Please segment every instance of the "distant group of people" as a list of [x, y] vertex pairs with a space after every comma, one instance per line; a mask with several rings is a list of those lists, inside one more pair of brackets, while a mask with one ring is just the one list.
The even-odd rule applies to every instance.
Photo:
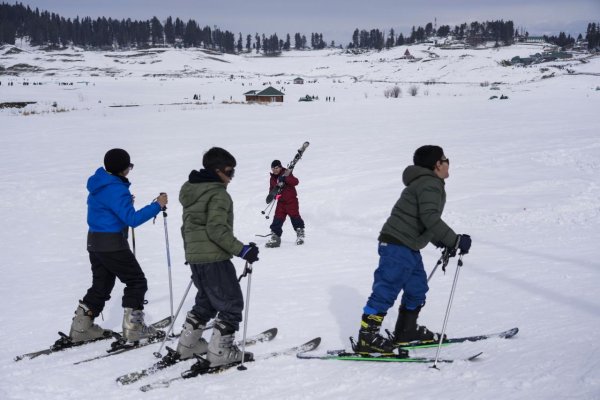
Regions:
[[[405, 168], [403, 180], [406, 186], [379, 235], [379, 265], [375, 272], [372, 292], [363, 310], [355, 352], [390, 354], [401, 344], [414, 340], [435, 340], [440, 336], [417, 324], [417, 317], [425, 302], [428, 287], [420, 250], [430, 243], [468, 253], [472, 242], [468, 235], [457, 235], [441, 218], [446, 198], [444, 182], [448, 175], [450, 161], [439, 146], [422, 146], [414, 153], [414, 165]], [[179, 194], [179, 200], [183, 208], [182, 231], [186, 263], [190, 266], [193, 282], [197, 290], [194, 306], [187, 313], [176, 351], [181, 360], [204, 354], [211, 366], [242, 362], [242, 352], [234, 343], [235, 332], [239, 330], [244, 305], [243, 296], [232, 260], [235, 255], [251, 265], [259, 260], [259, 248], [253, 243], [245, 243], [237, 239], [234, 233], [233, 201], [227, 189], [235, 176], [236, 160], [225, 148], [213, 147], [203, 154], [201, 169], [191, 171]], [[108, 337], [112, 333], [94, 323], [108, 301], [117, 278], [125, 284], [121, 304], [124, 309], [123, 336], [127, 341], [133, 342], [154, 337], [160, 332], [144, 321], [145, 294], [148, 288], [145, 275], [128, 243], [128, 227], [134, 228], [153, 218], [168, 205], [168, 196], [163, 192], [142, 208], [135, 210], [128, 177], [134, 166], [127, 151], [118, 148], [109, 150], [104, 157], [104, 166], [97, 169], [87, 182], [88, 226], [87, 247], [92, 273], [92, 284], [76, 308], [69, 335], [75, 343]], [[271, 236], [265, 247], [280, 247], [284, 220], [289, 216], [296, 235], [296, 244], [303, 245], [305, 224], [300, 214], [296, 187], [300, 181], [278, 159], [271, 162], [270, 189], [278, 188], [277, 206], [271, 227]], [[393, 337], [385, 338], [378, 332], [388, 309], [392, 307], [401, 290], [403, 292], [398, 319]], [[205, 340], [202, 335], [209, 321], [215, 319], [210, 340]], [[252, 353], [245, 352], [244, 361], [253, 360]]]

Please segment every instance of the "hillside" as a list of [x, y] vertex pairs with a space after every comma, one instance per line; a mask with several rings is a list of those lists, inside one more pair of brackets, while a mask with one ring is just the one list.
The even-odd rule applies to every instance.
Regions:
[[[3, 344], [0, 354], [0, 399], [152, 399], [201, 397], [215, 399], [370, 399], [374, 398], [469, 399], [597, 399], [600, 395], [599, 351], [600, 300], [595, 291], [600, 279], [597, 244], [600, 231], [600, 123], [597, 116], [600, 102], [600, 57], [576, 53], [571, 59], [527, 66], [502, 66], [502, 61], [541, 52], [540, 45], [523, 45], [475, 50], [446, 50], [420, 45], [354, 55], [340, 50], [291, 52], [276, 58], [214, 54], [199, 50], [154, 49], [128, 52], [43, 51], [35, 48], [0, 47], [0, 103], [35, 102], [23, 108], [0, 108], [0, 183], [2, 266], [0, 317]], [[130, 387], [118, 387], [115, 377], [153, 364], [158, 345], [82, 365], [72, 363], [105, 352], [108, 343], [97, 343], [50, 356], [14, 363], [13, 356], [50, 346], [59, 330], [68, 331], [75, 307], [90, 283], [89, 261], [86, 253], [86, 180], [100, 164], [106, 150], [119, 146], [128, 150], [136, 167], [130, 176], [138, 208], [150, 202], [160, 191], [169, 193], [168, 227], [175, 303], [179, 303], [189, 281], [180, 234], [181, 210], [177, 195], [191, 170], [200, 168], [202, 153], [212, 146], [225, 147], [238, 159], [235, 177], [228, 189], [235, 202], [235, 235], [244, 242], [256, 241], [262, 248], [254, 269], [248, 324], [249, 334], [275, 326], [280, 330], [274, 342], [253, 346], [256, 355], [294, 345], [319, 335], [323, 340], [318, 352], [349, 346], [348, 336], [356, 336], [377, 261], [377, 235], [404, 186], [401, 177], [416, 148], [424, 144], [439, 144], [451, 160], [444, 220], [458, 232], [472, 235], [474, 247], [464, 260], [448, 324], [449, 336], [464, 336], [520, 327], [517, 337], [456, 345], [442, 349], [442, 357], [459, 359], [483, 351], [478, 361], [442, 365], [438, 372], [422, 365], [329, 362], [282, 357], [248, 365], [248, 370], [198, 378], [142, 395], [140, 385], [179, 374], [187, 365], [181, 365]], [[296, 169], [301, 212], [306, 222], [306, 245], [296, 247], [289, 222], [285, 223], [281, 249], [264, 249], [265, 240], [254, 235], [268, 233], [270, 221], [262, 216], [271, 160], [289, 161], [304, 140], [312, 143]], [[149, 281], [147, 320], [156, 321], [169, 313], [169, 290], [163, 222], [161, 217], [136, 229], [137, 255]], [[440, 331], [457, 263], [453, 258], [446, 274], [436, 271], [419, 323]], [[120, 331], [122, 285], [118, 282], [98, 324]], [[285, 92], [284, 103], [261, 105], [244, 103], [243, 93], [270, 85]], [[440, 253], [431, 245], [421, 252], [429, 273]], [[392, 307], [383, 325], [392, 330], [398, 311]], [[398, 84], [401, 97], [385, 98], [384, 91]], [[415, 351], [417, 356], [435, 356], [435, 349]], [[296, 101], [306, 94], [320, 98], [311, 102]], [[193, 294], [187, 296], [183, 313], [193, 305]], [[293, 85], [296, 76], [306, 79], [305, 85]], [[234, 262], [240, 274], [244, 265], [237, 257]], [[402, 58], [407, 48], [416, 60]]]

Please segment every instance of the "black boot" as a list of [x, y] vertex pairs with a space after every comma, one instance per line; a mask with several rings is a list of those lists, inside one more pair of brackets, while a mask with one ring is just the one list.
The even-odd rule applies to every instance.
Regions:
[[399, 311], [398, 319], [396, 323], [394, 334], [394, 345], [397, 346], [405, 345], [411, 341], [434, 342], [439, 341], [440, 333], [435, 333], [429, 330], [424, 326], [418, 326], [417, 321], [421, 306], [414, 310], [407, 310], [404, 305], [401, 305]]
[[386, 314], [381, 313], [379, 314], [363, 314], [358, 337], [358, 341], [354, 350], [357, 353], [363, 354], [378, 353], [384, 355], [393, 355], [394, 345], [390, 340], [380, 335], [380, 328]]

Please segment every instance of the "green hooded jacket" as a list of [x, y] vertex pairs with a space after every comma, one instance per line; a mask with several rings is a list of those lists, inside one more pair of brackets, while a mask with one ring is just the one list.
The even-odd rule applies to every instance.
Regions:
[[191, 172], [189, 181], [183, 184], [179, 196], [179, 200], [183, 207], [183, 224], [181, 230], [183, 237], [186, 261], [191, 264], [199, 264], [217, 262], [231, 259], [233, 255], [239, 255], [244, 245], [233, 235], [233, 202], [223, 183], [214, 179], [203, 170]]
[[436, 245], [451, 247], [455, 246], [457, 239], [457, 235], [441, 218], [446, 199], [445, 182], [429, 169], [414, 165], [406, 168], [403, 173], [403, 181], [406, 186], [393, 208], [390, 216], [382, 227], [378, 241], [403, 245], [416, 251], [421, 250], [430, 242]]

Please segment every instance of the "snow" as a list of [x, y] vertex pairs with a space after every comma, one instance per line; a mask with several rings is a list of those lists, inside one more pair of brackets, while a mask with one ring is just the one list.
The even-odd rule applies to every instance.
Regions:
[[[13, 46], [0, 47], [0, 65], [7, 70], [17, 64], [28, 64], [41, 70], [0, 76], [0, 102], [37, 101], [23, 109], [0, 109], [0, 199], [2, 244], [0, 390], [1, 399], [151, 399], [200, 397], [214, 399], [369, 399], [373, 398], [468, 399], [600, 399], [600, 317], [598, 241], [600, 230], [600, 120], [600, 58], [578, 53], [573, 59], [523, 67], [502, 67], [499, 62], [540, 52], [540, 45], [517, 45], [500, 49], [444, 50], [423, 45], [408, 47], [418, 61], [401, 59], [407, 47], [355, 55], [336, 50], [289, 52], [278, 58], [211, 54], [198, 50], [151, 49], [147, 52], [84, 52], [75, 48], [50, 53], [22, 45], [22, 53], [6, 54]], [[139, 208], [163, 191], [169, 193], [168, 227], [176, 308], [190, 280], [179, 232], [181, 213], [177, 195], [190, 170], [200, 168], [202, 153], [212, 146], [223, 146], [238, 158], [238, 169], [229, 190], [235, 202], [235, 234], [241, 241], [261, 244], [260, 260], [254, 267], [248, 325], [249, 334], [275, 326], [280, 330], [275, 341], [248, 348], [258, 354], [295, 345], [319, 335], [324, 339], [318, 351], [349, 347], [348, 336], [355, 336], [377, 262], [377, 234], [403, 188], [401, 174], [416, 148], [424, 144], [441, 144], [451, 161], [444, 218], [458, 233], [471, 233], [474, 248], [464, 259], [448, 324], [450, 336], [490, 333], [519, 326], [517, 337], [462, 344], [442, 349], [443, 358], [463, 358], [482, 351], [479, 361], [442, 364], [438, 372], [422, 364], [349, 363], [284, 357], [248, 364], [248, 370], [197, 378], [144, 394], [138, 390], [141, 385], [177, 375], [190, 364], [180, 365], [128, 387], [118, 387], [115, 377], [151, 365], [158, 345], [78, 366], [72, 363], [105, 352], [107, 341], [15, 364], [14, 356], [50, 346], [59, 330], [68, 332], [74, 309], [91, 282], [86, 250], [86, 180], [101, 163], [106, 150], [119, 146], [129, 151], [136, 166], [130, 177]], [[267, 234], [270, 221], [262, 216], [271, 160], [289, 161], [304, 141], [312, 143], [296, 168], [302, 217], [306, 220], [306, 245], [295, 247], [290, 223], [286, 221], [281, 249], [265, 249], [256, 234]], [[155, 321], [169, 314], [170, 305], [163, 217], [136, 229], [137, 255], [149, 281], [147, 321]], [[453, 258], [446, 274], [436, 272], [419, 323], [440, 331], [457, 263]], [[285, 103], [266, 105], [242, 104], [245, 91], [265, 88], [268, 82], [277, 89], [285, 88]], [[118, 282], [99, 322], [105, 328], [120, 330], [122, 285]], [[430, 272], [440, 252], [430, 246], [421, 252]], [[384, 98], [383, 91], [396, 84], [403, 90], [400, 99]], [[398, 311], [391, 308], [383, 326], [392, 330]], [[318, 102], [296, 102], [306, 94], [319, 96]], [[420, 356], [435, 356], [435, 348], [413, 352]], [[191, 308], [193, 295], [188, 295], [181, 315]], [[317, 83], [291, 84], [297, 76]], [[408, 95], [412, 84], [419, 88], [416, 97]], [[244, 264], [235, 258], [239, 274]], [[504, 94], [508, 100], [488, 99]]]

